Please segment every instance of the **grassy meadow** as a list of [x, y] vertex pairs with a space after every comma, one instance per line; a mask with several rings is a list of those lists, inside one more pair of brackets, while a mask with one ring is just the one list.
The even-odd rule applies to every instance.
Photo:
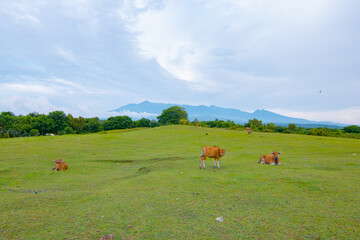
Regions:
[[[107, 234], [114, 234], [116, 239], [360, 239], [360, 140], [352, 139], [255, 132], [252, 136], [243, 131], [202, 128], [178, 126], [113, 131], [84, 135], [71, 135], [5, 139], [0, 139], [0, 239], [98, 239]], [[228, 150], [221, 160], [219, 169], [213, 169], [213, 159], [207, 159], [207, 170], [198, 169], [202, 145], [217, 145]], [[281, 151], [282, 166], [271, 166], [256, 163], [262, 154], [269, 154], [273, 151]], [[62, 172], [52, 171], [53, 160], [60, 158], [69, 163], [69, 170]], [[216, 221], [221, 216], [223, 221]]]

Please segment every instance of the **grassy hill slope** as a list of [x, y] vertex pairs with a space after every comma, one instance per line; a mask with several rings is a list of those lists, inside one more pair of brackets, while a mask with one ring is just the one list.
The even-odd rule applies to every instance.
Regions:
[[[167, 126], [150, 129], [137, 129], [85, 135], [0, 139], [0, 239], [98, 239], [107, 234], [113, 234], [118, 239], [307, 239], [358, 239], [360, 235], [360, 140], [267, 133], [255, 133], [249, 136], [244, 132], [183, 126]], [[217, 145], [228, 150], [220, 163], [221, 169], [214, 169], [212, 159], [207, 160], [207, 170], [198, 169], [202, 145]], [[281, 151], [282, 167], [257, 164], [259, 156], [275, 151]], [[62, 158], [70, 165], [66, 172], [51, 172], [55, 158]], [[222, 223], [215, 220], [220, 216], [224, 217]]]

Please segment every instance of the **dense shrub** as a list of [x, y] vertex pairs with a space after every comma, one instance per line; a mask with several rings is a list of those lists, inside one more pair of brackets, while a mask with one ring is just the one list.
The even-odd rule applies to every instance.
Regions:
[[30, 131], [30, 135], [33, 136], [39, 136], [40, 134], [39, 130], [37, 129], [31, 129]]
[[312, 129], [310, 133], [311, 135], [322, 136], [328, 136], [330, 132], [331, 131], [327, 128], [324, 128], [320, 127], [318, 128]]
[[74, 130], [70, 127], [66, 127], [64, 130], [64, 134], [74, 134]]
[[345, 127], [343, 129], [344, 132], [349, 133], [360, 133], [360, 127], [356, 125], [353, 125]]
[[103, 126], [104, 130], [122, 129], [131, 128], [133, 127], [133, 123], [130, 117], [126, 116], [118, 116], [114, 117], [110, 117], [105, 121], [104, 122]]
[[136, 127], [150, 127], [151, 125], [151, 121], [149, 119], [143, 118], [135, 122]]

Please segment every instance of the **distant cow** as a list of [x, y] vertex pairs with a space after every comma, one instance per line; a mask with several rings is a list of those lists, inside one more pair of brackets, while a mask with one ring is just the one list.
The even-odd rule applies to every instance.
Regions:
[[63, 171], [67, 169], [68, 168], [68, 164], [63, 161], [64, 160], [58, 159], [53, 161], [56, 163], [54, 168], [53, 169], [53, 170], [58, 171]]
[[252, 134], [253, 132], [251, 128], [252, 127], [247, 127], [244, 129], [248, 131], [248, 135]]
[[220, 168], [219, 164], [220, 158], [224, 156], [226, 151], [226, 149], [221, 149], [220, 147], [216, 146], [204, 146], [201, 151], [202, 153], [200, 161], [200, 165], [199, 167], [201, 170], [201, 162], [205, 170], [205, 161], [207, 157], [212, 158], [214, 158], [214, 169], [216, 166], [216, 161], [217, 163], [217, 167]]
[[265, 155], [261, 156], [258, 163], [267, 164], [277, 165], [281, 165], [280, 159], [278, 155], [281, 153], [279, 152], [273, 152], [269, 155]]

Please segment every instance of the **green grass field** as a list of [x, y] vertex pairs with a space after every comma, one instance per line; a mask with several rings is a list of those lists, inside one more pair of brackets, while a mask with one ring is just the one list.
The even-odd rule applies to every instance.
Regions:
[[[107, 234], [114, 234], [116, 239], [360, 239], [360, 140], [350, 139], [267, 133], [258, 133], [248, 136], [247, 132], [182, 126], [167, 126], [150, 129], [138, 129], [83, 135], [75, 135], [6, 139], [0, 139], [0, 239], [98, 239]], [[202, 145], [217, 145], [228, 150], [222, 160], [219, 169], [213, 169], [213, 159], [207, 159], [207, 170], [198, 169]], [[268, 154], [273, 151], [281, 151], [282, 166], [271, 166], [257, 163], [261, 155]], [[69, 164], [69, 170], [62, 172], [52, 171], [53, 159], [61, 158]], [[223, 217], [223, 222], [215, 221], [219, 216]]]

